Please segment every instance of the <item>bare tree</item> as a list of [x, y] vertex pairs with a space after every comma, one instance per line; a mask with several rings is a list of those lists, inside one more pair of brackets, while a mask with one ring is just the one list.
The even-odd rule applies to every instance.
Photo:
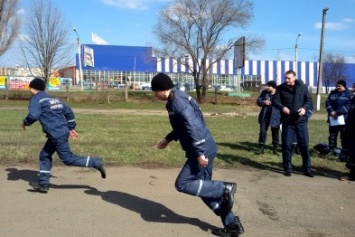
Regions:
[[[239, 27], [243, 28], [247, 26], [253, 16], [252, 12], [253, 8], [253, 3], [249, 0], [175, 0], [172, 4], [162, 9], [159, 16], [154, 32], [163, 47], [155, 50], [161, 55], [167, 57], [183, 57], [186, 55], [193, 60], [193, 65], [186, 65], [189, 69], [194, 78], [198, 102], [204, 102], [208, 83], [207, 73], [214, 63], [224, 58], [240, 36], [235, 33], [235, 37], [230, 38], [226, 38], [226, 34]], [[250, 48], [261, 47], [264, 40], [255, 38], [249, 41]], [[206, 62], [208, 59], [214, 60], [208, 66]]]
[[20, 20], [18, 16], [17, 17], [18, 4], [18, 0], [0, 0], [0, 56], [4, 54], [8, 49], [14, 41], [17, 35], [18, 35], [20, 24]]
[[323, 81], [324, 85], [326, 88], [326, 93], [330, 92], [329, 91], [329, 87], [332, 85], [335, 85], [338, 80], [344, 80], [346, 81], [347, 79], [345, 75], [346, 67], [345, 60], [344, 56], [338, 55], [340, 54], [327, 53], [325, 56], [323, 66]]
[[73, 45], [68, 39], [69, 29], [59, 9], [54, 5], [52, 0], [34, 0], [26, 15], [26, 20], [24, 24], [24, 30], [23, 37], [20, 41], [21, 50], [26, 61], [32, 67], [37, 67], [41, 69], [43, 73], [43, 77], [47, 80], [50, 78], [53, 69], [67, 66], [72, 60], [69, 55], [72, 55]]

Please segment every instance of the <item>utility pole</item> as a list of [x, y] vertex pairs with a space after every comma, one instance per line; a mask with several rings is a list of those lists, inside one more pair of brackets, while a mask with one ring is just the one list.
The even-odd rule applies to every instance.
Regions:
[[80, 81], [81, 91], [83, 91], [83, 76], [82, 72], [81, 57], [81, 47], [79, 35], [76, 29], [77, 28], [73, 28], [73, 29], [77, 36], [77, 41], [78, 55], [79, 71], [79, 77]]
[[321, 110], [320, 109], [321, 98], [322, 88], [322, 82], [323, 64], [323, 54], [324, 36], [324, 28], [325, 24], [326, 12], [330, 9], [327, 7], [325, 7], [322, 12], [322, 19], [321, 38], [320, 45], [319, 64], [318, 78], [317, 89], [317, 111]]
[[298, 35], [295, 42], [295, 66], [294, 66], [297, 77], [299, 75], [297, 74], [298, 72], [298, 45], [297, 43], [298, 39], [302, 34], [303, 33], [298, 33]]

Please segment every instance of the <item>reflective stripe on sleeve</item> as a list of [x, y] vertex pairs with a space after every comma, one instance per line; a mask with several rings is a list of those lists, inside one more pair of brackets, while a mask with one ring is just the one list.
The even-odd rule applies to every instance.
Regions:
[[194, 143], [192, 144], [194, 145], [198, 145], [205, 142], [205, 139], [203, 139]]
[[39, 100], [39, 103], [43, 103], [41, 102], [49, 100], [52, 98], [43, 98]]

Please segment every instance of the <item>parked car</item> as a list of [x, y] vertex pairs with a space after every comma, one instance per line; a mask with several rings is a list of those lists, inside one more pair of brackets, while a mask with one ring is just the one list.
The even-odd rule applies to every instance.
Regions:
[[140, 90], [151, 90], [151, 85], [152, 84], [148, 83], [144, 82], [146, 83], [140, 83], [138, 86]]
[[125, 84], [118, 83], [117, 81], [114, 81], [110, 83], [110, 87], [112, 88], [119, 89], [124, 89], [125, 88]]

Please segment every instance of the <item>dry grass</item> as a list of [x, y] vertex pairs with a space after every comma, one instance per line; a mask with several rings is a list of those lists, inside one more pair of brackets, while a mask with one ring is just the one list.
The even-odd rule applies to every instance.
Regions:
[[[181, 150], [179, 143], [174, 142], [165, 150], [156, 150], [156, 145], [170, 130], [170, 126], [166, 116], [107, 114], [83, 114], [77, 113], [76, 117], [78, 125], [76, 129], [80, 136], [79, 140], [69, 140], [73, 152], [84, 155], [96, 155], [104, 157], [109, 165], [115, 165], [130, 164], [148, 166], [180, 166], [185, 161], [184, 154]], [[206, 121], [218, 144], [219, 148], [218, 158], [215, 167], [228, 168], [259, 169], [263, 170], [282, 171], [282, 160], [281, 155], [276, 156], [272, 154], [271, 145], [267, 146], [266, 153], [262, 156], [253, 154], [258, 146], [257, 142], [259, 130], [256, 116], [240, 116], [236, 117], [224, 116], [208, 116]], [[0, 163], [12, 163], [25, 162], [36, 163], [38, 159], [38, 154], [46, 139], [38, 123], [34, 124], [25, 131], [21, 131], [21, 123], [27, 112], [26, 106], [27, 102], [17, 102], [0, 100], [0, 111], [1, 123], [0, 132], [1, 140]], [[334, 156], [320, 157], [312, 150], [312, 163], [315, 170], [325, 175], [336, 176], [346, 171], [343, 163], [337, 163]], [[311, 120], [309, 126], [311, 142], [310, 147], [318, 143], [327, 141], [327, 125], [325, 121]], [[228, 112], [233, 109], [227, 105], [222, 106], [208, 105], [207, 110], [212, 111], [224, 111]], [[301, 165], [301, 157], [297, 155], [292, 159], [297, 171]], [[164, 104], [160, 102], [151, 102], [151, 108], [164, 110]], [[271, 134], [269, 134], [267, 142], [271, 143]], [[93, 109], [100, 107], [100, 105], [94, 104]], [[137, 104], [136, 109], [142, 108], [141, 104]], [[111, 106], [102, 106], [108, 110]], [[81, 104], [74, 103], [73, 107]], [[130, 108], [135, 106], [131, 103]], [[88, 107], [89, 103], [83, 106]], [[146, 105], [142, 107], [148, 109]], [[60, 159], [55, 158], [56, 162]]]

